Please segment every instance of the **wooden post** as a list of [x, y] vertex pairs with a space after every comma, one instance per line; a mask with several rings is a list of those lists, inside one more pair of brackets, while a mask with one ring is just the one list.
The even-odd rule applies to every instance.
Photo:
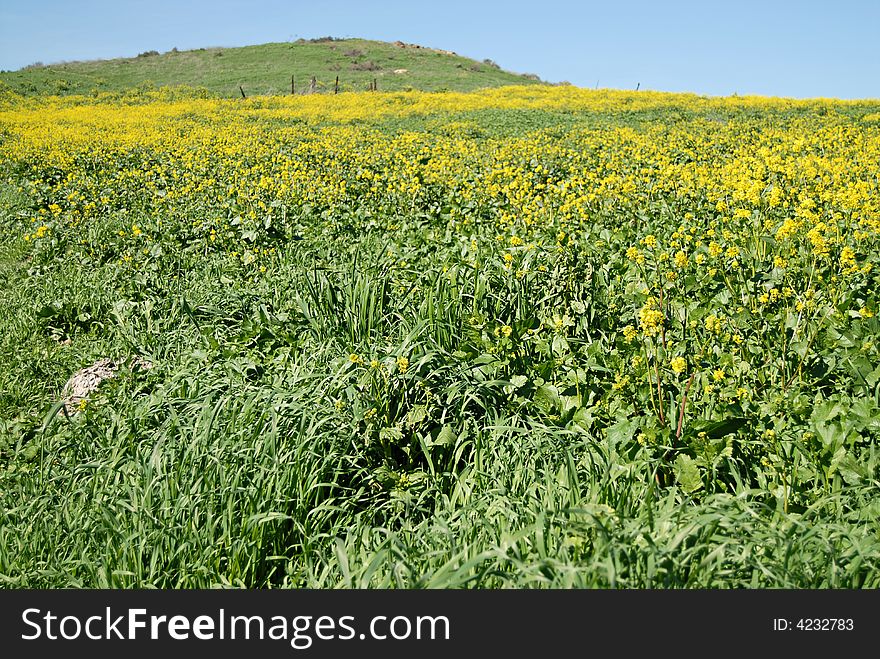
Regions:
[[640, 86], [640, 82], [638, 83], [637, 84], [636, 91], [638, 91]]
[[338, 93], [339, 82], [339, 78], [337, 74], [335, 81], [334, 91], [334, 95]]
[[373, 84], [373, 91], [377, 91], [377, 81], [374, 77]]
[[241, 85], [239, 87], [242, 97], [246, 99], [246, 96], [244, 91]]
[[310, 93], [315, 93], [317, 90], [317, 86], [316, 77], [312, 76], [310, 81], [309, 92]]
[[295, 81], [293, 73], [291, 76], [291, 95], [294, 95], [295, 93]]

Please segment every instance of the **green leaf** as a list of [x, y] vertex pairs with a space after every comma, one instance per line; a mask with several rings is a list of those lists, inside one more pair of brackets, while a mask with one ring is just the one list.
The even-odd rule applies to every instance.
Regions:
[[517, 389], [525, 385], [528, 381], [527, 377], [523, 375], [515, 375], [510, 378], [510, 382], [513, 387]]
[[386, 490], [390, 489], [396, 485], [399, 480], [399, 475], [384, 465], [376, 469], [373, 473], [373, 479]]
[[815, 405], [812, 411], [810, 419], [814, 424], [831, 421], [842, 413], [843, 409], [837, 400], [826, 400]]
[[379, 437], [380, 441], [386, 444], [395, 443], [403, 439], [403, 433], [401, 429], [395, 426], [382, 428], [379, 433]]
[[553, 338], [552, 345], [552, 351], [555, 355], [560, 357], [564, 355], [570, 351], [569, 345], [566, 339], [562, 335], [558, 335]]
[[458, 438], [457, 434], [450, 425], [444, 425], [440, 430], [436, 437], [432, 439], [430, 437], [426, 443], [429, 447], [438, 446], [445, 446], [454, 445]]
[[613, 446], [622, 442], [627, 442], [631, 440], [638, 424], [633, 420], [622, 420], [609, 427], [606, 432], [608, 442]]
[[592, 408], [583, 407], [575, 411], [571, 422], [578, 428], [584, 431], [588, 431], [593, 427], [594, 419], [592, 412]]
[[587, 382], [587, 375], [586, 371], [582, 368], [577, 368], [575, 369], [570, 369], [567, 373], [567, 378], [572, 384], [576, 384], [583, 383]]
[[675, 478], [684, 493], [691, 493], [696, 491], [703, 487], [703, 482], [701, 476], [699, 467], [695, 460], [689, 456], [682, 454], [676, 458], [674, 465]]
[[732, 417], [720, 421], [706, 422], [697, 422], [692, 427], [692, 432], [696, 434], [704, 431], [708, 437], [713, 439], [717, 439], [733, 433], [752, 420], [747, 417]]
[[869, 387], [873, 388], [877, 383], [880, 379], [880, 365], [879, 365], [866, 375], [866, 382]]
[[427, 416], [427, 410], [425, 405], [416, 405], [406, 414], [406, 424], [412, 427], [417, 425], [423, 421]]
[[54, 316], [63, 309], [63, 303], [59, 301], [55, 301], [51, 304], [42, 306], [37, 313], [38, 318], [50, 318]]
[[540, 410], [546, 414], [550, 414], [560, 409], [562, 404], [558, 390], [554, 385], [542, 385], [535, 391], [533, 402]]
[[841, 448], [835, 454], [832, 458], [829, 471], [836, 470], [848, 485], [855, 485], [870, 477], [870, 471], [866, 466], [862, 464], [852, 455], [848, 453], [845, 449]]

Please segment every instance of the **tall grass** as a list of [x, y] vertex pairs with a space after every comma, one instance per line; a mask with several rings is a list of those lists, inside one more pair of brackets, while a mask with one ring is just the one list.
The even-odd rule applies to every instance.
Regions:
[[[747, 486], [698, 498], [657, 485], [662, 462], [648, 450], [616, 447], [588, 429], [563, 426], [522, 410], [506, 392], [509, 376], [476, 367], [465, 355], [482, 351], [464, 319], [475, 314], [530, 319], [541, 303], [524, 282], [503, 284], [480, 275], [470, 280], [411, 274], [405, 287], [381, 259], [320, 270], [299, 268], [305, 256], [290, 253], [278, 279], [298, 277], [296, 286], [263, 285], [261, 291], [223, 290], [217, 265], [204, 261], [185, 285], [167, 282], [170, 295], [156, 306], [119, 307], [108, 313], [109, 344], [121, 352], [135, 344], [158, 363], [150, 372], [126, 372], [106, 384], [82, 414], [69, 419], [49, 408], [41, 424], [10, 447], [2, 480], [3, 520], [0, 532], [0, 579], [8, 587], [98, 586], [113, 587], [878, 587], [880, 539], [873, 482], [820, 497], [798, 515], [782, 511], [767, 493]], [[412, 365], [385, 390], [355, 377], [348, 353], [410, 355]], [[378, 398], [404, 435], [378, 448], [353, 407]], [[430, 444], [438, 429], [407, 425], [421, 386], [436, 388], [440, 402], [432, 416], [452, 428], [446, 444]], [[69, 296], [83, 303], [90, 279], [68, 279]]]

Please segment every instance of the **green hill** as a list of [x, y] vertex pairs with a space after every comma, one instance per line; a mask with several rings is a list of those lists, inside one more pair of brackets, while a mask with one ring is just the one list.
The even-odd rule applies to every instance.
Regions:
[[0, 81], [23, 95], [60, 94], [64, 95], [120, 91], [142, 85], [184, 85], [204, 88], [217, 95], [226, 97], [240, 95], [239, 85], [249, 95], [290, 93], [292, 75], [296, 93], [308, 93], [313, 75], [319, 92], [333, 91], [338, 76], [340, 91], [366, 90], [375, 79], [378, 89], [391, 91], [408, 89], [469, 91], [474, 89], [514, 84], [541, 83], [537, 76], [502, 71], [492, 60], [480, 62], [446, 51], [397, 42], [391, 43], [358, 39], [326, 38], [232, 48], [203, 48], [185, 51], [173, 50], [162, 54], [152, 51], [130, 58], [61, 63], [48, 65], [35, 64], [17, 71], [0, 73]]

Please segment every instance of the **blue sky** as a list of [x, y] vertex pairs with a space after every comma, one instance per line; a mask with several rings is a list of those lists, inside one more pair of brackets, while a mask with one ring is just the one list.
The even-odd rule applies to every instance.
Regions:
[[355, 0], [193, 0], [34, 0], [21, 2], [0, 0], [0, 69], [14, 70], [30, 63], [131, 56], [143, 51], [244, 45], [332, 35], [403, 41], [451, 50], [481, 60], [489, 57], [508, 70], [537, 74], [547, 81], [567, 81], [583, 87], [636, 88], [727, 95], [734, 93], [805, 97], [880, 98], [880, 0], [753, 0], [583, 1], [539, 0], [414, 2]]

